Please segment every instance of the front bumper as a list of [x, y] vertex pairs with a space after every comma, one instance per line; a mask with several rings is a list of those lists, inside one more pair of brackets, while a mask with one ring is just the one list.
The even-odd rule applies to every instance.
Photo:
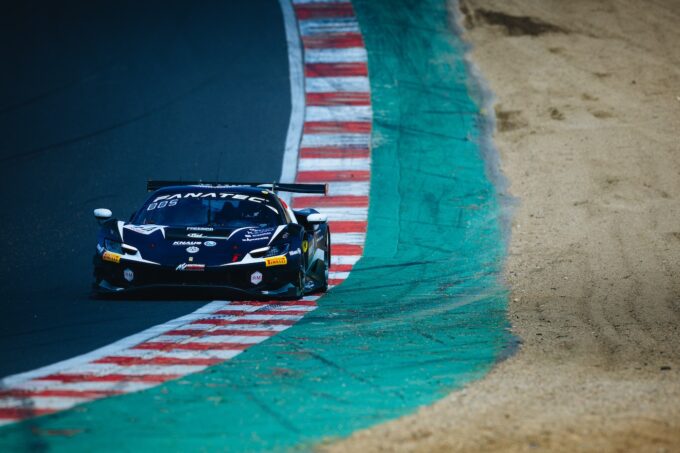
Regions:
[[233, 297], [295, 297], [299, 273], [299, 261], [289, 258], [287, 265], [266, 267], [264, 263], [254, 263], [224, 266], [207, 266], [201, 270], [179, 270], [175, 267], [157, 265], [128, 260], [123, 257], [118, 263], [103, 261], [99, 255], [95, 255], [95, 292], [99, 294], [108, 294], [175, 289], [180, 288], [188, 291], [197, 290], [208, 290]]

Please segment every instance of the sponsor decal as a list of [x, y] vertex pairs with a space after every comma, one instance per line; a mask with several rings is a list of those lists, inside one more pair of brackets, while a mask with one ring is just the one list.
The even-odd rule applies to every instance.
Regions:
[[292, 256], [299, 255], [301, 252], [300, 248], [296, 248], [298, 249], [289, 252], [289, 255]]
[[178, 265], [176, 269], [176, 271], [204, 271], [205, 269], [205, 265], [203, 264], [195, 264], [183, 263], [179, 265]]
[[174, 241], [172, 245], [175, 246], [195, 246], [200, 245], [203, 243], [200, 241]]
[[186, 230], [189, 231], [204, 231], [209, 232], [214, 231], [214, 228], [212, 227], [193, 227], [189, 226], [191, 227], [186, 227]]
[[245, 237], [245, 238], [242, 239], [242, 242], [249, 242], [256, 241], [267, 240], [270, 238], [268, 237], [250, 238]]
[[198, 247], [192, 246], [190, 248], [189, 246], [186, 250], [187, 253], [195, 253], [199, 252], [200, 249]]
[[312, 281], [307, 281], [304, 286], [305, 286], [305, 289], [312, 289], [310, 288], [314, 287], [314, 282]]
[[115, 263], [120, 263], [121, 257], [121, 255], [119, 254], [108, 251], [105, 251], [102, 256], [102, 260]]
[[207, 247], [213, 247], [217, 245], [218, 244], [214, 241], [206, 241], [202, 244]]
[[193, 238], [201, 238], [205, 236], [201, 233], [190, 233], [186, 236]]
[[245, 233], [244, 237], [251, 238], [266, 236], [270, 236], [274, 231], [276, 229], [272, 228], [267, 228], [269, 229], [250, 229]]
[[171, 200], [169, 201], [165, 200], [167, 201], [162, 201], [159, 203], [153, 202], [148, 205], [147, 210], [147, 211], [151, 211], [157, 208], [162, 209], [169, 206], [170, 207], [177, 205], [178, 201], [176, 200]]
[[249, 234], [268, 234], [274, 231], [276, 229], [272, 227], [267, 227], [269, 228], [249, 228], [247, 232]]
[[167, 194], [156, 197], [152, 203], [156, 203], [164, 201], [169, 201], [173, 200], [194, 198], [199, 199], [225, 199], [246, 200], [258, 203], [264, 203], [268, 201], [259, 197], [223, 192], [189, 192], [187, 193]]
[[265, 258], [265, 263], [266, 267], [285, 265], [287, 264], [287, 260], [286, 256], [277, 256], [275, 257]]
[[157, 231], [161, 231], [165, 228], [163, 226], [151, 225], [125, 225], [124, 228], [126, 229], [140, 234], [149, 235]]
[[257, 271], [252, 274], [250, 279], [252, 284], [255, 285], [256, 285], [262, 282], [262, 280], [263, 276], [261, 272]]
[[128, 268], [126, 268], [123, 273], [124, 278], [129, 282], [132, 282], [134, 278], [134, 274], [132, 270]]
[[307, 252], [308, 248], [308, 242], [307, 240], [303, 240], [302, 243], [302, 250], [305, 254]]
[[99, 244], [97, 244], [97, 250], [99, 253], [103, 253], [105, 250], [105, 248]]

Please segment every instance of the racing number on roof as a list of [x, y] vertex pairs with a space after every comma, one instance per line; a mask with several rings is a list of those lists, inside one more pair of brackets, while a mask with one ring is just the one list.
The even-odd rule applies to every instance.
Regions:
[[150, 203], [148, 207], [147, 206], [147, 211], [150, 211], [156, 209], [156, 208], [161, 209], [166, 207], [167, 206], [172, 206], [170, 207], [177, 205], [177, 201], [178, 200], [174, 199], [169, 201], [165, 200], [158, 203], [154, 202]]

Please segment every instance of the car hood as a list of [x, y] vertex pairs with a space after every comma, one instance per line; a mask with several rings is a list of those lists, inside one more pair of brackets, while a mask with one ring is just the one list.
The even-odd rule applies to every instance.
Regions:
[[142, 259], [169, 266], [176, 266], [186, 263], [193, 263], [208, 266], [220, 265], [239, 261], [253, 250], [265, 247], [277, 236], [282, 232], [285, 226], [260, 228], [256, 227], [247, 227], [235, 229], [229, 229], [194, 227], [173, 227], [150, 225], [123, 225], [121, 234], [124, 243], [137, 249]]

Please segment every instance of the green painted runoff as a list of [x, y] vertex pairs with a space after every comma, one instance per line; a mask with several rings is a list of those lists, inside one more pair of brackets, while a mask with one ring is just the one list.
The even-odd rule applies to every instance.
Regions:
[[290, 329], [222, 364], [144, 392], [97, 401], [51, 416], [38, 418], [0, 429], [0, 451], [222, 451], [309, 450], [318, 444], [411, 412], [486, 374], [512, 342], [506, 317], [506, 290], [499, 277], [506, 251], [501, 222], [498, 195], [487, 174], [482, 147], [486, 132], [475, 86], [463, 56], [466, 49], [451, 24], [445, 0], [357, 0], [354, 4], [368, 48], [374, 115], [371, 192], [368, 236], [364, 256], [345, 283], [320, 300], [320, 307]]

